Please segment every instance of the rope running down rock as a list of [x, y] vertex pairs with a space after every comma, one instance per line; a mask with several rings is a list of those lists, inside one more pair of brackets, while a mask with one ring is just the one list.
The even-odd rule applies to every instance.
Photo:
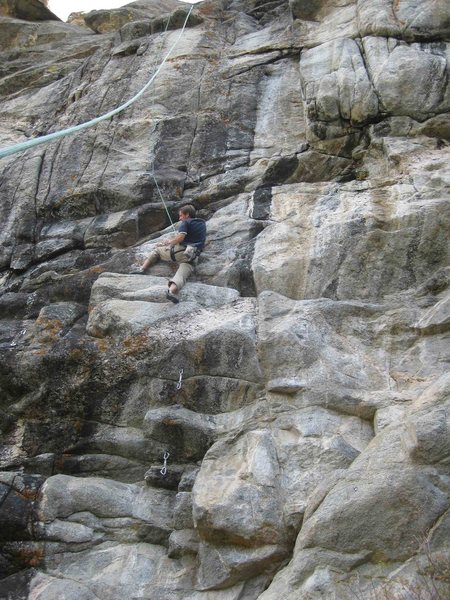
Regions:
[[193, 5], [191, 5], [186, 17], [180, 33], [175, 41], [172, 45], [156, 71], [142, 89], [133, 97], [124, 104], [109, 112], [103, 115], [81, 124], [56, 132], [17, 144], [0, 149], [0, 158], [4, 157], [27, 150], [32, 147], [52, 141], [73, 134], [77, 132], [94, 126], [101, 122], [110, 118], [123, 111], [131, 105], [144, 94], [144, 93], [153, 82], [179, 42], [184, 32], [190, 15], [193, 9]]

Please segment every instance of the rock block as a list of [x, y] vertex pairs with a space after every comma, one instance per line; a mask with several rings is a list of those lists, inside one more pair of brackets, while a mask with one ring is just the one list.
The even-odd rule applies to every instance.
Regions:
[[217, 590], [229, 588], [235, 583], [246, 579], [250, 579], [262, 572], [269, 575], [284, 557], [284, 552], [276, 545], [267, 545], [251, 550], [247, 548], [223, 545], [219, 546], [201, 542], [199, 546], [199, 558], [200, 562], [199, 577], [199, 587], [203, 590]]
[[450, 103], [450, 91], [444, 76], [447, 66], [448, 49], [447, 45], [437, 47], [433, 44], [407, 44], [397, 40], [374, 37], [367, 37], [362, 40], [370, 77], [374, 84], [377, 94], [384, 109], [390, 114], [402, 116], [409, 116], [421, 122], [428, 114], [448, 111]]
[[300, 63], [300, 70], [302, 85], [302, 93], [309, 119], [313, 121], [326, 121], [330, 122], [344, 120], [356, 125], [372, 120], [378, 113], [379, 108], [377, 96], [367, 73], [361, 50], [357, 43], [351, 39], [341, 39], [332, 41], [302, 52]]
[[402, 37], [407, 40], [425, 40], [442, 36], [447, 29], [449, 24], [448, 6], [444, 0], [433, 1], [427, 0], [419, 4], [405, 0], [393, 3], [388, 0], [358, 0], [357, 5], [358, 22], [361, 36], [375, 35], [381, 37]]
[[196, 413], [176, 405], [172, 407], [154, 409], [147, 412], [144, 422], [144, 430], [146, 438], [165, 445], [174, 460], [190, 462], [202, 459], [204, 455], [215, 439], [215, 425], [213, 417]]
[[169, 540], [168, 554], [169, 558], [180, 558], [183, 556], [191, 554], [194, 555], [198, 554], [199, 542], [198, 534], [192, 529], [187, 529], [185, 530], [176, 530], [171, 533]]
[[166, 489], [177, 490], [185, 468], [184, 466], [169, 464], [165, 474], [161, 474], [162, 465], [150, 467], [145, 473], [144, 478], [148, 485]]

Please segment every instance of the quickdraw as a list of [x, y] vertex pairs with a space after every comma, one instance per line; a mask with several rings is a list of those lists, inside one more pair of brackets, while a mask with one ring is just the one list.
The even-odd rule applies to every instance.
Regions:
[[180, 369], [179, 374], [179, 380], [177, 384], [176, 389], [179, 391], [181, 389], [182, 385], [182, 381], [184, 370], [182, 369]]
[[170, 455], [171, 454], [167, 451], [166, 450], [163, 456], [164, 462], [163, 466], [160, 471], [161, 475], [164, 476], [167, 474], [167, 461]]

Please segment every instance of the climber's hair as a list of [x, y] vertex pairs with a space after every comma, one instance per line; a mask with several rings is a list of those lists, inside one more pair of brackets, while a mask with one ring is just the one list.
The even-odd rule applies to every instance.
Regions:
[[190, 204], [186, 205], [185, 205], [180, 208], [179, 207], [179, 212], [185, 215], [187, 215], [191, 218], [195, 218], [196, 214], [196, 210], [194, 206]]

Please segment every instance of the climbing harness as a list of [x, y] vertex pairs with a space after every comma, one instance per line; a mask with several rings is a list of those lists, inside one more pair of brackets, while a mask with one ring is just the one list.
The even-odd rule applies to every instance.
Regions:
[[32, 147], [52, 141], [91, 127], [116, 115], [122, 112], [142, 96], [155, 79], [179, 42], [185, 30], [188, 20], [193, 9], [193, 5], [191, 5], [186, 17], [180, 33], [175, 41], [172, 45], [159, 66], [149, 80], [139, 92], [124, 104], [109, 112], [103, 115], [81, 124], [56, 132], [0, 149], [0, 158], [8, 156], [28, 149]]
[[179, 374], [179, 380], [177, 384], [176, 389], [179, 391], [181, 389], [182, 385], [182, 381], [184, 370], [182, 369], [180, 369]]
[[170, 455], [171, 454], [167, 451], [165, 451], [163, 456], [164, 462], [164, 464], [160, 471], [161, 475], [165, 476], [167, 473], [167, 461]]
[[170, 257], [173, 263], [174, 262], [178, 262], [176, 259], [176, 254], [181, 253], [185, 254], [185, 250], [183, 246], [180, 250], [175, 250], [175, 246], [170, 246]]

